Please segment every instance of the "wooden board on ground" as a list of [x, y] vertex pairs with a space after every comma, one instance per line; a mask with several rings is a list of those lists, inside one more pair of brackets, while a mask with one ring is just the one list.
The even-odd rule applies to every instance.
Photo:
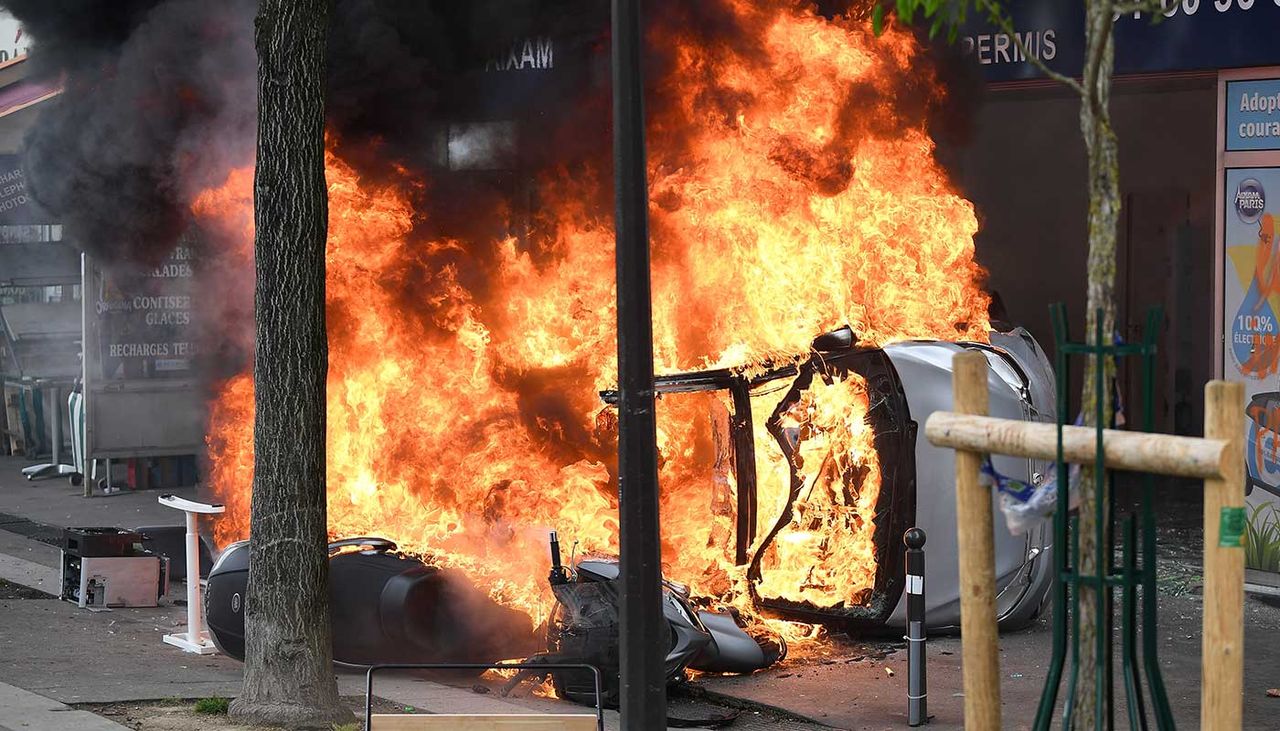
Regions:
[[370, 731], [595, 731], [597, 727], [596, 716], [584, 714], [536, 715], [469, 715], [439, 714], [423, 715], [373, 714]]

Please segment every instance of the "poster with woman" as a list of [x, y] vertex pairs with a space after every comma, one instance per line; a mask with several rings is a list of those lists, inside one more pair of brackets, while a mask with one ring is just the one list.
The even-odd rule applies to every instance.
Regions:
[[1225, 173], [1223, 225], [1224, 247], [1224, 376], [1244, 383], [1246, 392], [1246, 526], [1244, 542], [1248, 570], [1280, 573], [1280, 438], [1280, 323], [1280, 240], [1276, 240], [1280, 214], [1280, 168], [1226, 169]]

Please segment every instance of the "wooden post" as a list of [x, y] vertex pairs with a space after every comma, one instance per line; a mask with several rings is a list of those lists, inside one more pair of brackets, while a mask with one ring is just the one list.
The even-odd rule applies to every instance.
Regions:
[[1244, 524], [1244, 393], [1242, 384], [1213, 380], [1205, 388], [1205, 438], [1229, 441], [1231, 457], [1221, 479], [1207, 479], [1204, 483], [1204, 576], [1202, 634], [1201, 728], [1238, 731], [1242, 723], [1244, 552], [1241, 541]]
[[[1229, 441], [1105, 429], [1103, 443], [1104, 458], [1107, 468], [1113, 469], [1187, 477], [1201, 480], [1222, 477], [1235, 456], [1229, 449]], [[926, 421], [925, 434], [931, 444], [966, 450], [1055, 461], [1057, 457], [1057, 428], [1055, 424], [942, 412], [933, 412]], [[1096, 458], [1097, 433], [1094, 427], [1063, 426], [1064, 458], [1066, 462], [1092, 465]]]
[[[1001, 729], [1001, 712], [995, 591], [992, 503], [989, 489], [979, 482], [982, 453], [956, 450], [955, 457], [957, 487], [956, 508], [958, 540], [965, 726], [971, 729]], [[985, 356], [978, 352], [970, 351], [957, 354], [954, 359], [953, 378], [954, 408], [958, 413], [986, 415], [988, 408], [988, 366]]]

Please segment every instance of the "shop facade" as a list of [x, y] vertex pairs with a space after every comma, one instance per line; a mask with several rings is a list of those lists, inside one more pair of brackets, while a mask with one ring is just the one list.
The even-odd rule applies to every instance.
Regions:
[[1280, 594], [1280, 456], [1276, 430], [1280, 430], [1280, 297], [1280, 255], [1275, 234], [1280, 208], [1280, 83], [1280, 67], [1222, 72], [1219, 82], [1218, 197], [1215, 281], [1219, 284], [1216, 301], [1220, 339], [1218, 361], [1224, 378], [1243, 383], [1246, 391], [1246, 564], [1249, 582]]
[[195, 455], [203, 453], [206, 416], [203, 391], [193, 372], [195, 325], [192, 319], [193, 245], [188, 241], [179, 242], [167, 261], [141, 271], [107, 271], [79, 251], [79, 242], [65, 239], [61, 222], [38, 205], [30, 192], [23, 141], [39, 120], [42, 108], [63, 93], [59, 82], [33, 76], [21, 30], [11, 16], [0, 12], [0, 41], [13, 38], [17, 46], [0, 42], [0, 379], [3, 383], [4, 408], [0, 410], [0, 454], [12, 454], [41, 462], [22, 471], [31, 479], [67, 477], [76, 485], [87, 478], [86, 495], [95, 485], [113, 491], [123, 483], [130, 488], [187, 486], [197, 482]]
[[[1117, 336], [1129, 340], [1139, 338], [1150, 307], [1160, 306], [1165, 316], [1153, 403], [1158, 431], [1199, 435], [1203, 422], [1203, 383], [1214, 377], [1245, 382], [1250, 418], [1242, 426], [1249, 441], [1249, 491], [1245, 540], [1251, 584], [1257, 591], [1280, 591], [1280, 456], [1275, 435], [1280, 426], [1280, 258], [1274, 236], [1275, 212], [1280, 212], [1280, 44], [1274, 43], [1274, 29], [1280, 26], [1280, 0], [1168, 0], [1161, 18], [1137, 15], [1117, 17], [1112, 116], [1120, 147], [1122, 211], [1117, 249]], [[1047, 79], [1003, 31], [977, 22], [967, 26], [960, 41], [984, 87], [984, 98], [957, 168], [957, 180], [981, 214], [978, 254], [1009, 316], [1048, 340], [1048, 304], [1067, 302], [1075, 335], [1083, 332], [1086, 236], [1086, 159], [1078, 122], [1079, 101], [1075, 94]], [[1082, 2], [1044, 0], [1019, 5], [1013, 25], [1024, 47], [1056, 72], [1074, 75], [1081, 69], [1084, 47]], [[1136, 364], [1122, 369], [1118, 385], [1127, 409], [1142, 409]]]

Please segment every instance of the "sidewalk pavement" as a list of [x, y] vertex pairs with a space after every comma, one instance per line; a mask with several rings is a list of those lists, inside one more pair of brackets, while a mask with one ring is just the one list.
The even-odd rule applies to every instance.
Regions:
[[[53, 599], [0, 600], [0, 681], [66, 704], [236, 695], [240, 686], [242, 665], [223, 656], [188, 656], [161, 642], [161, 635], [179, 630], [185, 623], [185, 607], [178, 606], [93, 613]], [[903, 642], [860, 642], [844, 639], [822, 657], [789, 660], [779, 667], [749, 676], [697, 678], [694, 688], [717, 696], [717, 702], [739, 703], [749, 709], [733, 728], [818, 728], [815, 723], [850, 729], [905, 729], [906, 662]], [[158, 491], [86, 499], [63, 481], [27, 482], [18, 474], [23, 461], [0, 457], [0, 579], [57, 593], [58, 550], [46, 542], [56, 540], [60, 526], [179, 524], [181, 516], [157, 503]], [[1198, 726], [1200, 613], [1198, 544], [1172, 533], [1161, 533], [1159, 658], [1178, 725], [1189, 729]], [[472, 692], [470, 681], [378, 676], [374, 694], [395, 703], [444, 712], [571, 712], [588, 710], [564, 702], [533, 697], [504, 698]], [[1280, 608], [1251, 597], [1246, 602], [1245, 729], [1271, 729], [1280, 699], [1267, 698], [1266, 689], [1280, 686]], [[1033, 628], [1001, 637], [1002, 697], [1007, 728], [1027, 728], [1034, 714], [1049, 658], [1050, 634], [1043, 618]], [[961, 646], [957, 637], [931, 638], [928, 645], [930, 727], [933, 731], [962, 728]], [[339, 680], [343, 695], [364, 695], [364, 676], [341, 672]], [[772, 705], [809, 722], [755, 711]], [[618, 727], [617, 713], [608, 714], [609, 728]], [[189, 489], [180, 493], [206, 499]]]
[[[0, 694], [0, 730], [120, 731], [123, 727], [87, 712], [66, 710], [65, 704], [109, 703], [180, 698], [233, 697], [241, 690], [242, 664], [227, 657], [187, 655], [162, 642], [162, 636], [185, 628], [185, 607], [173, 605], [91, 612], [58, 600], [60, 551], [54, 546], [62, 527], [80, 525], [131, 527], [146, 524], [179, 524], [183, 517], [157, 503], [160, 490], [85, 499], [62, 480], [28, 482], [20, 477], [21, 460], [0, 457], [0, 579], [48, 593], [48, 599], [0, 599], [0, 687], [26, 699], [21, 707]], [[474, 692], [475, 679], [441, 679], [390, 673], [375, 678], [375, 695], [391, 702], [427, 711], [478, 713], [592, 713], [588, 708], [537, 696], [508, 697]], [[745, 731], [766, 727], [814, 731], [821, 726], [748, 710], [733, 728]], [[339, 691], [345, 696], [364, 696], [366, 680], [362, 672], [338, 670]], [[690, 701], [675, 701], [672, 710], [695, 715], [709, 711]], [[618, 712], [606, 712], [607, 729], [620, 729]], [[173, 492], [198, 499], [207, 497], [189, 489]], [[176, 584], [170, 596], [183, 597], [183, 590]], [[54, 714], [52, 725], [42, 726], [48, 714]]]
[[7, 684], [0, 683], [0, 731], [128, 731], [125, 727], [87, 711], [74, 710], [63, 704], [45, 697]]
[[[161, 642], [162, 635], [180, 630], [185, 624], [185, 607], [171, 606], [90, 612], [51, 597], [44, 599], [0, 599], [0, 730], [119, 731], [122, 727], [85, 712], [67, 712], [65, 704], [106, 703], [180, 698], [233, 697], [240, 691], [243, 665], [227, 657], [189, 655]], [[588, 712], [583, 708], [538, 698], [504, 699], [413, 677], [390, 675], [375, 678], [375, 695], [393, 702], [426, 710], [481, 713]], [[357, 672], [339, 672], [339, 691], [345, 696], [362, 696], [365, 689], [365, 676]], [[17, 542], [30, 540], [0, 533], [0, 551], [13, 551]], [[47, 563], [49, 552], [33, 546], [32, 553]], [[617, 713], [610, 713], [608, 728], [618, 729]], [[53, 570], [41, 564], [5, 556], [8, 562], [21, 562]], [[23, 703], [9, 703], [8, 690]]]
[[146, 525], [182, 525], [183, 518], [179, 511], [159, 504], [158, 499], [162, 494], [173, 494], [196, 500], [213, 500], [212, 495], [193, 487], [162, 490], [125, 491], [107, 496], [96, 492], [92, 498], [82, 498], [82, 488], [70, 486], [66, 479], [54, 479], [29, 481], [20, 475], [20, 468], [29, 464], [28, 460], [12, 457], [0, 457], [0, 529], [21, 533], [23, 519], [53, 526], [114, 526], [131, 528]]

